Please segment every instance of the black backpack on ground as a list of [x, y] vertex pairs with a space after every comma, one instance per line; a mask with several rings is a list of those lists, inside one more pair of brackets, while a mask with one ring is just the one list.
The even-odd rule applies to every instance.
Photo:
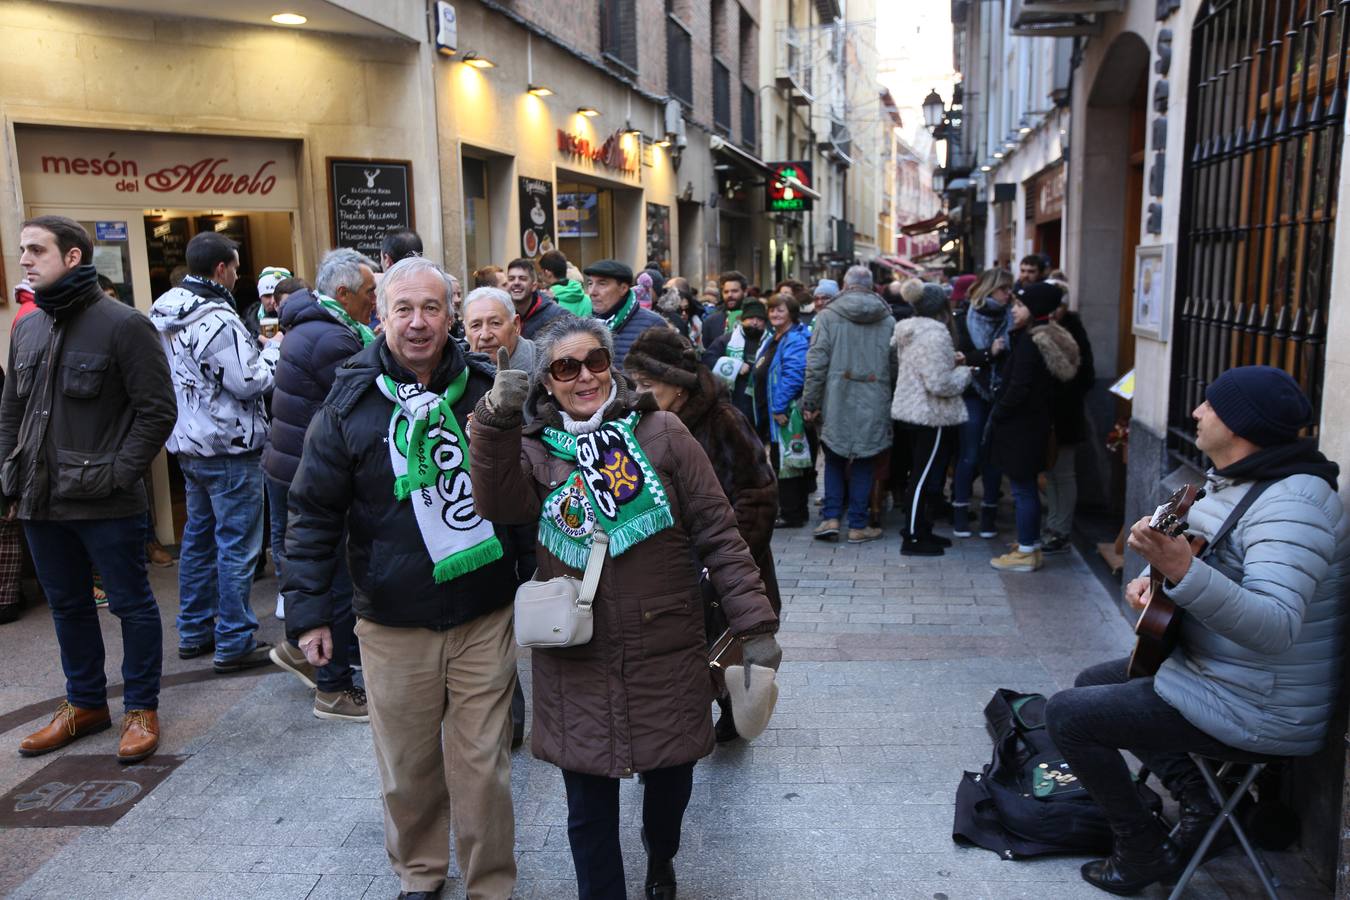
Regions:
[[[1112, 851], [1112, 834], [1102, 811], [1079, 782], [1049, 738], [1044, 719], [1045, 696], [999, 689], [983, 712], [994, 743], [993, 760], [979, 773], [965, 772], [956, 794], [953, 840], [986, 848], [1008, 860], [1059, 853], [1108, 854]], [[1156, 815], [1161, 809], [1161, 798], [1145, 784], [1137, 785], [1141, 798]]]

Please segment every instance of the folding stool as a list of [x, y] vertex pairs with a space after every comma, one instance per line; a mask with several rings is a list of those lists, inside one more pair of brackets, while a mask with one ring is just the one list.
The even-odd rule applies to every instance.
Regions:
[[[1192, 752], [1191, 756], [1205, 780], [1213, 800], [1220, 805], [1220, 809], [1169, 896], [1169, 900], [1179, 900], [1185, 888], [1204, 861], [1207, 852], [1222, 828], [1226, 825], [1232, 829], [1240, 845], [1253, 865], [1270, 900], [1278, 900], [1277, 887], [1279, 883], [1259, 851], [1250, 840], [1234, 812], [1242, 799], [1246, 796], [1255, 780], [1268, 764], [1277, 760], [1272, 757], [1260, 762], [1240, 762], [1211, 759]], [[1248, 769], [1232, 793], [1225, 796], [1220, 783], [1235, 765], [1248, 765]], [[1221, 764], [1217, 772], [1212, 770], [1211, 763]], [[1171, 830], [1174, 837], [1179, 828], [1179, 824]]]

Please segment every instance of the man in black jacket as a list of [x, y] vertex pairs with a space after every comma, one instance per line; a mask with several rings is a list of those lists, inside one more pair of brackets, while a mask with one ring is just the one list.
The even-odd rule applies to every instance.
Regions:
[[[338, 366], [361, 350], [374, 335], [351, 324], [368, 317], [374, 302], [373, 262], [353, 249], [334, 249], [322, 259], [316, 277], [316, 293], [300, 291], [287, 298], [280, 320], [286, 334], [277, 366], [270, 429], [261, 459], [272, 520], [271, 533], [274, 561], [279, 574], [284, 573], [289, 489], [300, 462], [305, 432], [332, 387]], [[317, 718], [368, 722], [366, 695], [353, 682], [351, 651], [354, 644], [352, 603], [353, 587], [343, 551], [338, 553], [330, 599], [333, 657], [330, 663], [316, 670], [292, 643], [280, 643], [269, 651], [270, 660], [316, 690], [313, 713]], [[330, 304], [334, 302], [347, 315], [344, 320]], [[278, 611], [284, 611], [284, 599], [278, 597]]]
[[514, 826], [510, 788], [511, 696], [516, 677], [512, 619], [515, 553], [509, 529], [496, 529], [474, 512], [465, 436], [469, 412], [492, 385], [494, 368], [479, 355], [466, 356], [448, 336], [450, 285], [441, 268], [423, 257], [396, 262], [379, 283], [378, 306], [386, 333], [338, 369], [332, 391], [312, 420], [289, 496], [290, 511], [283, 576], [287, 629], [314, 666], [328, 664], [333, 652], [331, 587], [345, 529], [370, 717], [385, 806], [386, 848], [405, 893], [439, 891], [450, 863], [446, 819], [453, 825], [459, 867], [469, 896], [509, 898], [515, 881]]
[[101, 574], [111, 612], [120, 619], [123, 638], [124, 717], [117, 758], [128, 764], [149, 757], [159, 745], [157, 710], [162, 664], [162, 631], [159, 610], [147, 580], [145, 554], [147, 499], [142, 477], [174, 427], [178, 410], [164, 350], [154, 327], [144, 314], [105, 295], [98, 285], [90, 237], [80, 224], [66, 217], [42, 216], [22, 223], [19, 260], [36, 292], [38, 310], [20, 320], [12, 336], [8, 372], [0, 404], [0, 484], [8, 517], [21, 519], [39, 579], [52, 610], [68, 692], [49, 725], [21, 741], [20, 754], [38, 756], [110, 726], [101, 630], [92, 593], [94, 564]]

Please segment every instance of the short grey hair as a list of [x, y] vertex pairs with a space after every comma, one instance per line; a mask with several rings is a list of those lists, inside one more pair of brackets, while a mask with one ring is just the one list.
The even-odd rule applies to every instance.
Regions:
[[508, 293], [500, 288], [492, 287], [481, 287], [475, 289], [463, 298], [461, 305], [461, 315], [467, 317], [469, 306], [476, 301], [481, 300], [495, 301], [501, 304], [508, 317], [513, 318], [518, 315], [516, 308]]
[[429, 272], [436, 274], [444, 286], [447, 311], [453, 315], [450, 305], [453, 293], [453, 287], [449, 276], [440, 265], [425, 257], [411, 256], [398, 261], [384, 273], [377, 287], [376, 300], [377, 314], [382, 319], [387, 318], [388, 291], [400, 282], [421, 274]]
[[553, 358], [554, 349], [559, 342], [569, 337], [580, 334], [594, 336], [613, 358], [614, 349], [612, 334], [608, 326], [593, 318], [580, 318], [570, 314], [556, 319], [533, 338], [536, 347], [535, 360], [535, 370], [532, 376], [532, 385], [542, 385]]
[[846, 271], [843, 282], [845, 287], [854, 287], [871, 288], [874, 283], [872, 274], [869, 268], [863, 265], [856, 265], [851, 267]]
[[335, 298], [339, 288], [344, 287], [353, 292], [359, 291], [363, 281], [360, 267], [364, 265], [373, 272], [378, 270], [378, 265], [356, 250], [345, 248], [340, 248], [328, 252], [321, 261], [315, 279], [315, 287], [320, 294]]

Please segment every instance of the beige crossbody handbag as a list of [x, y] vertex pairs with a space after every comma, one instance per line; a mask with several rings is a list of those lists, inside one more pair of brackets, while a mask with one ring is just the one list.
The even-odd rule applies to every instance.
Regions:
[[584, 645], [591, 640], [593, 632], [593, 617], [592, 608], [604, 560], [608, 550], [609, 538], [605, 531], [596, 529], [582, 581], [566, 575], [543, 581], [527, 581], [517, 589], [514, 604], [514, 626], [516, 642], [520, 647], [560, 648]]

